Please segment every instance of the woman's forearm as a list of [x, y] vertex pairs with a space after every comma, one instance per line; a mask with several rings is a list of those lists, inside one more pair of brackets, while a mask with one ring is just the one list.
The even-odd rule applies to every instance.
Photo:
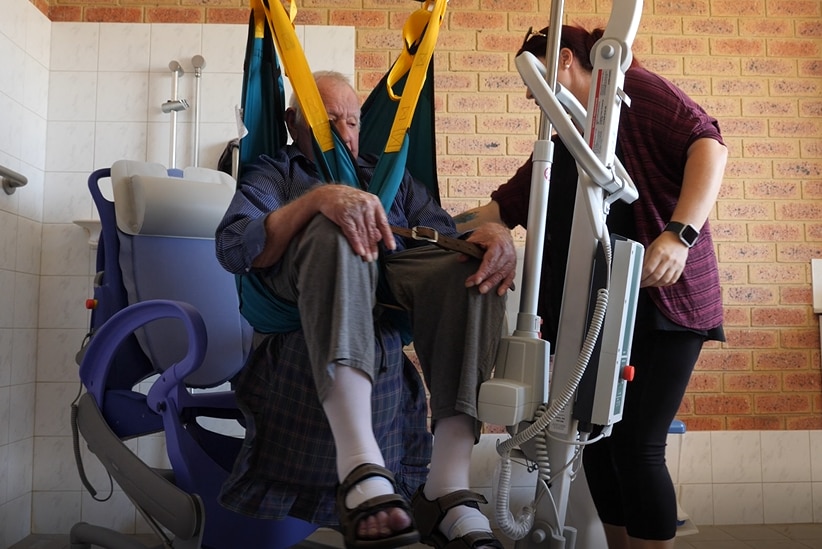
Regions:
[[727, 150], [725, 146], [712, 138], [703, 138], [694, 142], [689, 149], [684, 172], [682, 187], [678, 201], [670, 220], [692, 225], [698, 230], [703, 226], [715, 204], [721, 186], [727, 158]]
[[468, 210], [457, 215], [453, 218], [458, 231], [462, 233], [475, 229], [484, 223], [491, 222], [503, 224], [501, 217], [498, 203], [494, 201], [490, 202], [482, 206]]

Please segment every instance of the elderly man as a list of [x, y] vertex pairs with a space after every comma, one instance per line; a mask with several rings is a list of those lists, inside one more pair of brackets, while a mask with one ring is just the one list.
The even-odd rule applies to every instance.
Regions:
[[[490, 376], [503, 323], [506, 293], [514, 278], [515, 254], [510, 233], [497, 222], [480, 226], [465, 239], [483, 250], [481, 261], [419, 241], [395, 237], [391, 227], [429, 226], [446, 236], [459, 237], [452, 220], [423, 187], [406, 173], [389, 212], [384, 210], [378, 198], [366, 190], [374, 171], [374, 158], [358, 157], [360, 106], [356, 92], [339, 72], [315, 73], [317, 86], [331, 123], [356, 160], [363, 189], [323, 181], [314, 161], [312, 134], [293, 100], [285, 116], [293, 142], [273, 157], [264, 156], [245, 170], [236, 194], [217, 232], [217, 257], [227, 270], [253, 279], [260, 290], [253, 296], [240, 295], [243, 301], [265, 295], [298, 311], [299, 325], [269, 332], [255, 324], [255, 352], [238, 383], [237, 393], [250, 421], [245, 446], [222, 496], [224, 504], [239, 511], [272, 519], [287, 513], [323, 523], [322, 494], [311, 501], [300, 500], [306, 486], [321, 494], [337, 488], [336, 513], [347, 547], [390, 548], [421, 541], [441, 548], [457, 538], [474, 548], [503, 546], [490, 533], [489, 523], [476, 507], [482, 496], [467, 491], [470, 456], [480, 431], [475, 407], [479, 385]], [[399, 493], [391, 469], [397, 464], [377, 407], [383, 406], [375, 389], [384, 377], [401, 367], [402, 335], [390, 312], [405, 311], [429, 391], [434, 441], [427, 481], [414, 495], [413, 510]], [[292, 436], [309, 422], [316, 445]], [[329, 484], [322, 457], [334, 456], [334, 482]], [[316, 444], [329, 431], [334, 444], [328, 452]], [[302, 410], [313, 407], [322, 417], [308, 419]], [[290, 441], [278, 451], [276, 439], [282, 436]], [[290, 385], [281, 383], [283, 377], [296, 380]], [[287, 425], [288, 418], [301, 424]]]

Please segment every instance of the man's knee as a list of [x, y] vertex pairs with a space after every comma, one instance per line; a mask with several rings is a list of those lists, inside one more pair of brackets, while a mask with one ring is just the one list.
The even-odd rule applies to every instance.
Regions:
[[341, 247], [344, 245], [351, 249], [340, 227], [322, 214], [316, 214], [306, 226], [301, 236], [302, 245], [317, 245], [322, 246], [329, 251], [335, 247]]
[[324, 279], [331, 280], [342, 277], [348, 280], [350, 284], [356, 285], [356, 281], [362, 281], [366, 287], [376, 287], [378, 270], [376, 262], [365, 262], [354, 251], [340, 227], [322, 214], [317, 214], [308, 224], [300, 236], [300, 240], [296, 249], [296, 259], [299, 265], [307, 269], [306, 273], [309, 278], [316, 280]]
[[357, 267], [364, 263], [354, 251], [340, 227], [322, 214], [316, 214], [301, 233], [297, 251], [300, 262], [327, 266], [330, 272], [316, 272], [317, 275], [327, 274], [333, 276], [335, 268], [349, 269]]

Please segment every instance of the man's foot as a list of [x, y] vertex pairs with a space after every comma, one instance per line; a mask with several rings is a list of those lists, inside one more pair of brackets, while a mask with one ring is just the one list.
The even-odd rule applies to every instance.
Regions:
[[[419, 538], [407, 500], [394, 492], [379, 494], [384, 488], [372, 481], [387, 479], [391, 489], [396, 490], [394, 478], [390, 471], [376, 464], [364, 464], [355, 468], [344, 480], [338, 488], [337, 503], [340, 525], [347, 549], [392, 549], [416, 543]], [[347, 501], [362, 501], [353, 507], [349, 507]], [[368, 492], [373, 490], [380, 495], [371, 496]], [[352, 495], [352, 491], [360, 493]]]
[[384, 511], [379, 511], [367, 517], [359, 522], [357, 526], [357, 538], [364, 539], [373, 540], [391, 536], [395, 532], [401, 532], [413, 526], [413, 521], [410, 515], [398, 506]]
[[420, 530], [422, 543], [441, 549], [463, 548], [468, 549], [504, 549], [502, 543], [492, 534], [488, 521], [479, 510], [479, 503], [488, 503], [483, 495], [466, 490], [459, 490], [430, 501], [423, 493], [423, 487], [419, 487], [412, 500], [412, 505], [414, 516]]

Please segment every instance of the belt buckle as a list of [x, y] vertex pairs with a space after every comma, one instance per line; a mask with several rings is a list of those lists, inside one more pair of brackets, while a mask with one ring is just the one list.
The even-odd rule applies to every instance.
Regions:
[[[415, 240], [423, 241], [427, 241], [431, 243], [437, 243], [439, 236], [438, 231], [430, 227], [420, 226], [411, 228], [411, 237]], [[419, 232], [420, 228], [431, 232], [431, 236], [424, 236]]]

